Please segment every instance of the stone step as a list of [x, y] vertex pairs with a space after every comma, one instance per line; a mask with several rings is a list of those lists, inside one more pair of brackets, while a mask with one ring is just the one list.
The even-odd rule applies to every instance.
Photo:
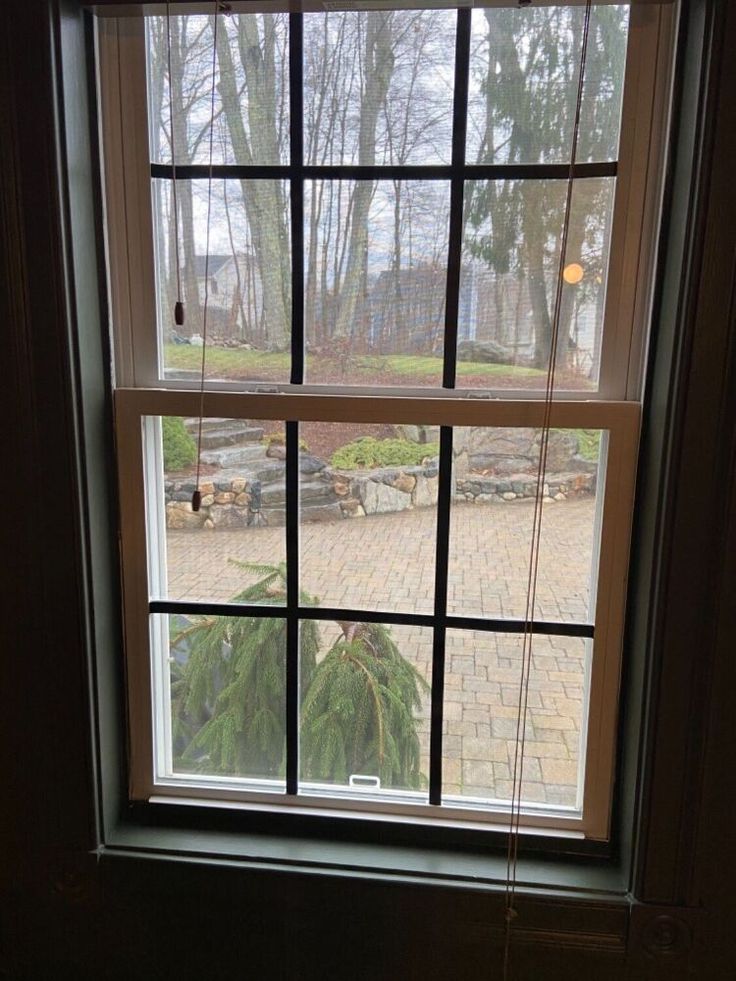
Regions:
[[[218, 417], [203, 418], [202, 425], [202, 434], [213, 431], [226, 432], [241, 432], [244, 430], [254, 430], [260, 428], [260, 435], [254, 438], [260, 439], [263, 434], [263, 428], [257, 427], [252, 427], [249, 420]], [[199, 425], [199, 420], [196, 416], [184, 419], [185, 427], [192, 433], [196, 433]]]
[[[307, 507], [311, 504], [317, 504], [322, 505], [336, 502], [337, 498], [330, 482], [317, 480], [300, 482], [300, 503], [301, 507]], [[286, 495], [285, 482], [274, 482], [262, 487], [261, 492], [261, 499], [264, 507], [273, 507], [284, 504]]]
[[[202, 446], [207, 449], [246, 444], [256, 444], [261, 445], [264, 429], [254, 427], [234, 429], [224, 428], [212, 429], [202, 432]], [[192, 435], [196, 435], [196, 429]]]
[[259, 443], [245, 443], [241, 445], [226, 446], [215, 449], [204, 450], [201, 455], [202, 462], [208, 465], [215, 466], [223, 470], [231, 470], [241, 467], [256, 469], [262, 462], [269, 459], [266, 455], [266, 447]]

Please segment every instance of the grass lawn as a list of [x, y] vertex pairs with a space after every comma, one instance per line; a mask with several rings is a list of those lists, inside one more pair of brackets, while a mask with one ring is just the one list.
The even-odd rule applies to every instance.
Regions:
[[[372, 383], [401, 384], [415, 380], [420, 384], [434, 383], [441, 384], [442, 359], [438, 357], [395, 354], [384, 356], [355, 355], [347, 363], [343, 357], [332, 359], [307, 357], [307, 377], [322, 383]], [[206, 362], [208, 376], [216, 375], [223, 378], [276, 381], [285, 382], [289, 380], [290, 356], [288, 352], [275, 353], [216, 347], [207, 348]], [[457, 362], [457, 379], [498, 379], [511, 380], [536, 379], [546, 373], [534, 368], [480, 363]], [[164, 351], [166, 369], [199, 371], [201, 364], [201, 348], [185, 345], [166, 344]]]

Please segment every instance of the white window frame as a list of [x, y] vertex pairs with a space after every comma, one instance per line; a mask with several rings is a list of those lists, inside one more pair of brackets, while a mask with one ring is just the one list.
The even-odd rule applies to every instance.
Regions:
[[[156, 696], [161, 690], [148, 628], [152, 577], [144, 498], [147, 476], [142, 421], [144, 416], [197, 416], [201, 407], [196, 382], [164, 380], [159, 373], [143, 21], [138, 17], [99, 19], [97, 38], [109, 286], [115, 366], [115, 420], [120, 492], [120, 535], [125, 625], [130, 761], [129, 790], [132, 799], [214, 801], [262, 810], [271, 808], [489, 828], [508, 826], [508, 805], [482, 809], [315, 795], [251, 792], [240, 780], [155, 776]], [[594, 637], [589, 679], [583, 779], [579, 808], [524, 807], [522, 827], [545, 833], [570, 834], [604, 841], [609, 836], [615, 760], [618, 699], [646, 339], [650, 308], [676, 20], [674, 6], [632, 5], [599, 384], [598, 391], [558, 393], [551, 410], [551, 427], [604, 429], [608, 432], [602, 503], [598, 514], [600, 537]], [[325, 386], [253, 385], [212, 381], [204, 396], [204, 417], [267, 420], [414, 423], [450, 426], [542, 426], [544, 415], [543, 392], [386, 389], [375, 395], [362, 388], [331, 389]]]

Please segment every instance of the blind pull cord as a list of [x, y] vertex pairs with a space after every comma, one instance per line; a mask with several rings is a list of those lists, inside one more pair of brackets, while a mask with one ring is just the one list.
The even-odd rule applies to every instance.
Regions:
[[543, 423], [541, 432], [528, 572], [526, 607], [522, 645], [522, 659], [516, 722], [516, 733], [512, 779], [512, 794], [507, 853], [507, 870], [505, 888], [505, 917], [503, 960], [503, 980], [509, 981], [511, 961], [510, 955], [513, 924], [517, 916], [516, 901], [524, 755], [533, 639], [533, 623], [538, 578], [544, 487], [545, 482], [553, 400], [555, 388], [556, 363], [562, 302], [563, 282], [571, 209], [588, 43], [592, 0], [586, 0], [582, 35], [581, 52], [563, 222], [545, 389]]
[[211, 68], [212, 74], [210, 114], [208, 177], [204, 280], [202, 351], [200, 377], [196, 467], [195, 488], [192, 495], [192, 512], [200, 511], [202, 497], [200, 487], [201, 460], [207, 340], [209, 288], [210, 229], [211, 221], [212, 188], [216, 82], [218, 21], [218, 15], [221, 10], [227, 14], [229, 8], [218, 0], [214, 0], [212, 63]]
[[174, 324], [179, 327], [183, 326], [185, 321], [185, 313], [181, 287], [181, 272], [179, 230], [179, 216], [177, 194], [176, 161], [176, 142], [174, 124], [173, 92], [174, 88], [172, 69], [171, 48], [171, 25], [170, 2], [166, 2], [167, 59], [169, 86], [169, 112], [171, 151], [172, 175], [172, 201], [174, 224], [175, 251], [176, 299], [174, 307]]

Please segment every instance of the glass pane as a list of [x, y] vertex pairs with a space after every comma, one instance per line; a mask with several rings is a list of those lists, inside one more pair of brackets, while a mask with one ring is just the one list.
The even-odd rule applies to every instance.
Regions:
[[[457, 383], [459, 387], [508, 388], [541, 391], [546, 386], [566, 195], [566, 181], [525, 180], [521, 181], [475, 181], [466, 183], [466, 220], [462, 259], [459, 309]], [[560, 312], [555, 381], [557, 389], [594, 390], [598, 380], [615, 182], [615, 178], [588, 178], [574, 182]]]
[[[214, 164], [263, 165], [287, 163], [289, 155], [288, 15], [284, 13], [260, 13], [219, 16], [214, 110], [213, 159]], [[149, 106], [151, 160], [171, 164], [171, 117], [173, 112], [177, 165], [209, 163], [212, 95], [213, 18], [207, 15], [171, 16], [171, 72], [174, 84], [169, 85], [167, 26], [166, 17], [147, 17], [147, 75]]]
[[[287, 182], [263, 180], [213, 180], [210, 214], [209, 261], [207, 255], [208, 180], [177, 181], [180, 248], [177, 258], [172, 202], [172, 183], [167, 180], [153, 180], [153, 199], [159, 339], [164, 379], [197, 380], [201, 377], [205, 295], [207, 300], [207, 341], [205, 377], [209, 380], [289, 382], [290, 370], [291, 298], [291, 265], [289, 198]], [[184, 326], [175, 325], [174, 312], [179, 280], [185, 309]]]
[[[464, 427], [453, 430], [453, 498], [450, 527], [448, 613], [461, 615], [525, 619], [541, 429], [514, 427]], [[594, 586], [597, 575], [598, 511], [603, 489], [598, 476], [603, 473], [604, 433], [599, 430], [552, 430], [549, 440], [542, 515], [540, 549], [534, 619], [586, 623], [594, 618]]]
[[[523, 639], [520, 635], [448, 630], [446, 641], [446, 664], [443, 742], [443, 803], [459, 803], [469, 798], [501, 801], [511, 801], [516, 738]], [[588, 641], [578, 638], [537, 636], [533, 637], [522, 782], [523, 802], [578, 806], [578, 781], [582, 774], [580, 754], [586, 670], [591, 648]]]
[[305, 162], [312, 164], [438, 164], [450, 163], [454, 77], [455, 11], [432, 10], [376, 11], [313, 13], [304, 15], [304, 122]]
[[203, 420], [200, 486], [202, 497], [200, 512], [192, 513], [191, 500], [195, 487], [197, 419], [166, 417], [161, 419], [150, 417], [146, 426], [146, 456], [149, 462], [147, 481], [149, 523], [158, 513], [165, 536], [148, 533], [152, 544], [161, 539], [160, 556], [151, 544], [151, 589], [154, 597], [181, 600], [285, 604], [285, 560], [284, 499], [285, 495], [284, 428], [282, 423], [212, 418]]
[[[473, 11], [466, 155], [468, 164], [559, 163], [570, 161], [585, 7], [563, 6], [490, 7]], [[592, 9], [585, 74], [577, 161], [615, 160], [617, 156], [628, 27], [628, 6], [595, 5]]]
[[373, 426], [362, 424], [303, 423], [300, 427], [302, 449], [300, 457], [301, 587], [325, 606], [345, 608], [427, 613], [433, 611], [438, 470], [438, 431], [432, 426]]
[[285, 766], [285, 694], [286, 620], [272, 618], [247, 618], [185, 615], [153, 615], [152, 630], [161, 637], [167, 657], [170, 722], [171, 769], [174, 774], [240, 777], [269, 781], [268, 789], [283, 790]]
[[450, 199], [449, 182], [385, 181], [313, 181], [305, 186], [305, 326], [307, 345], [307, 380], [313, 383], [370, 385], [424, 386], [441, 384]]
[[428, 792], [430, 693], [432, 650], [432, 631], [428, 628], [361, 623], [304, 621], [301, 625], [301, 653], [300, 668], [301, 702], [300, 735], [301, 792], [311, 793], [324, 789], [356, 797], [391, 796], [390, 791], [413, 791], [426, 801]]

